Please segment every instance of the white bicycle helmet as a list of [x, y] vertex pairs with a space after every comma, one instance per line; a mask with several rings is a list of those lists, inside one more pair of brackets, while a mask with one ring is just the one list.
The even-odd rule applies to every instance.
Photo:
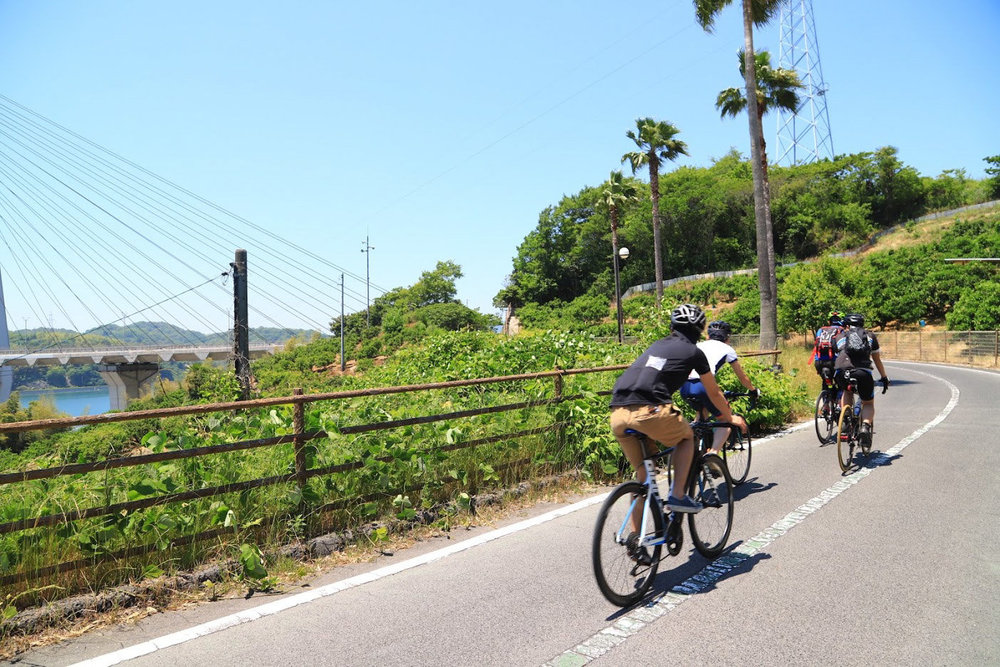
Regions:
[[682, 304], [674, 309], [671, 314], [671, 327], [675, 329], [678, 328], [692, 328], [701, 331], [705, 328], [706, 318], [703, 312], [698, 306], [691, 304]]

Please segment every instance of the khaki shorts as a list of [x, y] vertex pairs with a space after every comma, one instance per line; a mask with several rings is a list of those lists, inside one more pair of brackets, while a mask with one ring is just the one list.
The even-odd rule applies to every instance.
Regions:
[[686, 438], [693, 438], [693, 432], [680, 410], [671, 403], [660, 405], [637, 405], [613, 407], [610, 417], [611, 430], [631, 460], [633, 454], [639, 447], [639, 439], [635, 436], [625, 434], [625, 429], [633, 429], [662, 444], [669, 447], [675, 446]]

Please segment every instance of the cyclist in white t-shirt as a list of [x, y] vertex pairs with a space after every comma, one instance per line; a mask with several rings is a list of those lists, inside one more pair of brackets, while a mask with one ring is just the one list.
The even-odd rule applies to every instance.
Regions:
[[[755, 397], [759, 394], [739, 362], [737, 353], [728, 343], [732, 330], [730, 325], [724, 321], [713, 321], [708, 326], [707, 331], [708, 339], [697, 343], [697, 347], [702, 350], [708, 360], [713, 377], [724, 364], [729, 363], [744, 387]], [[687, 403], [697, 411], [699, 419], [719, 416], [721, 411], [710, 400], [701, 381], [693, 371], [680, 390], [681, 395]], [[714, 442], [710, 452], [718, 455], [729, 433], [729, 428], [715, 428]]]

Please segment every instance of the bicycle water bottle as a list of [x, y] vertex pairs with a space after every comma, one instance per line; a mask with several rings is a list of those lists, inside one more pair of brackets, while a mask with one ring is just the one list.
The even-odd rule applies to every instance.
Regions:
[[855, 403], [853, 407], [853, 412], [856, 417], [860, 415], [861, 407], [860, 403]]

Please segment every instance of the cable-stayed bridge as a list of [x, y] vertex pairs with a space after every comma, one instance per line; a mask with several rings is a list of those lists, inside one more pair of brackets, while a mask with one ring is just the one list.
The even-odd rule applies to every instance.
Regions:
[[[246, 248], [248, 260], [246, 308], [251, 355], [267, 354], [277, 340], [308, 332], [329, 334], [332, 319], [368, 308], [370, 296], [388, 291], [328, 259], [334, 252], [346, 253], [345, 245], [332, 228], [330, 239], [295, 239], [283, 234], [284, 224], [258, 225], [162, 178], [0, 94], [0, 309], [3, 313], [0, 340], [0, 381], [17, 364], [95, 363], [101, 366], [157, 363], [168, 360], [215, 360], [233, 355], [232, 346], [206, 344], [191, 332], [205, 332], [216, 340], [231, 340], [234, 326], [234, 250]], [[33, 348], [2, 353], [12, 343], [19, 348], [30, 330]], [[349, 246], [352, 260], [360, 261], [361, 237]], [[278, 333], [266, 338], [254, 334], [265, 329]], [[65, 346], [89, 349], [66, 354]]]
[[[137, 347], [133, 346], [118, 348], [92, 348], [66, 349], [37, 352], [13, 350], [0, 350], [0, 402], [8, 399], [11, 392], [12, 368], [21, 367], [94, 364], [109, 388], [110, 410], [124, 410], [129, 400], [140, 396], [143, 386], [158, 374], [160, 362], [198, 362], [228, 360], [233, 356], [232, 346], [157, 346]], [[250, 344], [249, 349], [249, 359], [255, 359], [275, 352], [281, 346], [270, 344]]]

